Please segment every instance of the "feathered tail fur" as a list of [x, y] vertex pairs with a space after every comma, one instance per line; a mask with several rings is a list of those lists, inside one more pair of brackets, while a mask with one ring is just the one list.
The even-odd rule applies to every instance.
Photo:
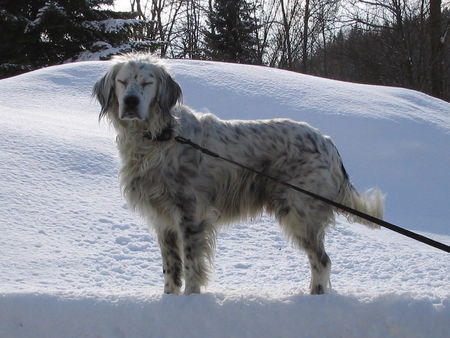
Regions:
[[[343, 190], [341, 203], [348, 207], [352, 208], [376, 218], [383, 219], [384, 213], [384, 201], [385, 197], [380, 190], [375, 188], [367, 190], [366, 192], [361, 193], [356, 190], [349, 181], [347, 181]], [[366, 220], [347, 212], [339, 210], [338, 213], [343, 214], [349, 221], [363, 224], [371, 228], [379, 228], [379, 225]]]

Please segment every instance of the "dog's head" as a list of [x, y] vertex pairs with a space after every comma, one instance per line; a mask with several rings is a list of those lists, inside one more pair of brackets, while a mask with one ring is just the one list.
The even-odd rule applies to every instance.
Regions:
[[[180, 86], [173, 80], [160, 60], [149, 55], [143, 54], [128, 54], [114, 59], [116, 62], [106, 74], [94, 84], [93, 93], [101, 105], [100, 119], [110, 113], [112, 114], [111, 118], [117, 118], [120, 120], [136, 120], [141, 121], [153, 119], [165, 119], [165, 116], [170, 115], [170, 110], [177, 102], [181, 100], [182, 92]], [[161, 116], [151, 116], [156, 114], [161, 114]]]

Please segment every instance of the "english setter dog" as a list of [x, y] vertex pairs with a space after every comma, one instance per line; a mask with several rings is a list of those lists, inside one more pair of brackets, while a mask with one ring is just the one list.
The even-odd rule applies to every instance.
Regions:
[[[219, 226], [259, 215], [264, 212], [275, 217], [290, 240], [307, 254], [311, 268], [310, 294], [320, 294], [328, 291], [331, 263], [324, 247], [325, 228], [334, 221], [334, 208], [319, 201], [228, 163], [205, 155], [189, 146], [177, 143], [173, 137], [179, 135], [233, 160], [295, 185], [379, 218], [383, 215], [383, 195], [376, 189], [360, 195], [351, 184], [338, 152], [332, 140], [307, 124], [286, 119], [235, 121], [224, 121], [211, 114], [198, 114], [180, 102], [182, 94], [181, 88], [170, 75], [161, 60], [145, 54], [129, 54], [117, 58], [111, 68], [94, 86], [93, 93], [101, 105], [100, 119], [104, 117], [110, 120], [117, 133], [117, 143], [121, 158], [120, 183], [129, 206], [140, 213], [153, 227], [156, 232], [162, 256], [165, 293], [180, 294], [184, 278], [184, 294], [198, 293], [207, 282]], [[346, 214], [350, 221], [364, 223], [361, 219]], [[365, 222], [372, 227], [376, 225]]]

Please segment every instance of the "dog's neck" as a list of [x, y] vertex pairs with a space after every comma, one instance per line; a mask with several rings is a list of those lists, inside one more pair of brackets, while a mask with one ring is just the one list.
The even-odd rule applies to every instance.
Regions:
[[154, 119], [142, 121], [125, 121], [117, 118], [112, 120], [120, 140], [123, 141], [135, 139], [140, 143], [139, 138], [142, 140], [146, 140], [159, 143], [171, 140], [175, 135], [175, 127], [176, 123], [173, 117], [169, 115], [169, 118], [163, 119]]
[[144, 169], [148, 170], [159, 165], [161, 158], [161, 152], [171, 145], [170, 141], [175, 135], [175, 125], [170, 123], [165, 126], [160, 131], [154, 130], [155, 134], [145, 125], [136, 121], [123, 122], [118, 126], [116, 140], [121, 157], [123, 166], [127, 171], [140, 175]]
[[143, 137], [152, 141], [161, 142], [163, 142], [168, 141], [173, 138], [174, 134], [174, 132], [172, 124], [168, 124], [165, 128], [161, 130], [158, 134], [154, 135], [148, 130], [143, 131]]

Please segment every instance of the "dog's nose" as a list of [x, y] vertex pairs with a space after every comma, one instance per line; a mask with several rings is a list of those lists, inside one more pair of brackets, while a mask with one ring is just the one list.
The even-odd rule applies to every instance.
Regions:
[[137, 107], [139, 103], [139, 99], [138, 97], [133, 95], [130, 95], [126, 97], [125, 96], [124, 101], [125, 105], [130, 108], [135, 108]]

